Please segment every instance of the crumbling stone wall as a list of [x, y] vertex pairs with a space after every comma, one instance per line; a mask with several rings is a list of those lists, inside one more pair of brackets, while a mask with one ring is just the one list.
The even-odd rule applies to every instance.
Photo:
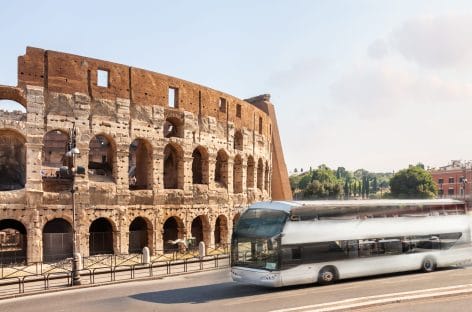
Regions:
[[[0, 86], [0, 99], [15, 100], [26, 107], [26, 113], [21, 116], [0, 113], [0, 142], [21, 138], [16, 145], [25, 156], [16, 159], [24, 162], [24, 189], [0, 192], [0, 219], [12, 219], [22, 223], [26, 229], [28, 262], [43, 260], [43, 228], [47, 222], [59, 218], [71, 223], [71, 183], [44, 176], [44, 166], [52, 163], [45, 153], [53, 152], [56, 166], [60, 161], [57, 154], [60, 147], [59, 133], [68, 133], [74, 124], [77, 130], [76, 145], [80, 152], [76, 159], [76, 165], [86, 168], [86, 173], [75, 178], [77, 217], [80, 252], [85, 256], [98, 250], [91, 250], [90, 231], [92, 223], [99, 218], [109, 223], [111, 245], [114, 253], [128, 253], [131, 239], [133, 246], [146, 242], [153, 253], [162, 253], [168, 238], [190, 238], [194, 232], [210, 246], [228, 244], [235, 219], [253, 201], [271, 199], [274, 145], [281, 144], [273, 141], [273, 121], [267, 112], [248, 102], [209, 88], [176, 78], [144, 70], [90, 58], [34, 48], [27, 48], [26, 54], [18, 58], [18, 87]], [[147, 233], [145, 240], [136, 241], [138, 233]], [[45, 140], [46, 133], [57, 133], [55, 138]], [[8, 148], [0, 146], [0, 154], [8, 152]], [[99, 75], [107, 76], [104, 82], [99, 80]]]

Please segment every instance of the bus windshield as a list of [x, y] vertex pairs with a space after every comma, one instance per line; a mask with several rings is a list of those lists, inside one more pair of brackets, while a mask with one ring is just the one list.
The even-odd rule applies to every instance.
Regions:
[[266, 238], [275, 236], [281, 232], [287, 218], [288, 214], [282, 211], [266, 209], [247, 209], [241, 216], [234, 231], [235, 237], [246, 237], [260, 238], [264, 237]]
[[249, 209], [240, 218], [234, 231], [232, 245], [232, 265], [269, 270], [275, 270], [279, 268], [278, 259], [279, 258], [280, 234], [287, 218], [288, 214], [282, 211], [263, 209]]

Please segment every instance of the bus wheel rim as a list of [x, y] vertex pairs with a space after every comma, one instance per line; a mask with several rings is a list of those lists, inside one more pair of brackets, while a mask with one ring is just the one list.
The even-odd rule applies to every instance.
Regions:
[[323, 280], [328, 282], [333, 280], [334, 275], [333, 274], [332, 272], [328, 271], [324, 272], [323, 271], [322, 278]]

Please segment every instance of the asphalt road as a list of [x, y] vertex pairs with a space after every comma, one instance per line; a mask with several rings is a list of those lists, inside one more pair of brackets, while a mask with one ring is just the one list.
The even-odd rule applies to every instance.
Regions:
[[[337, 305], [355, 298], [364, 298], [368, 300], [387, 294], [394, 298], [402, 293], [415, 293], [422, 290], [437, 288], [445, 288], [450, 289], [460, 285], [470, 284], [472, 280], [472, 268], [443, 270], [432, 273], [418, 273], [398, 274], [344, 281], [328, 286], [313, 285], [270, 289], [255, 286], [236, 284], [230, 280], [228, 269], [166, 278], [158, 280], [135, 282], [51, 293], [0, 301], [0, 312], [47, 311], [87, 312], [100, 311], [206, 311], [283, 311], [321, 311], [320, 307], [331, 304]], [[362, 308], [367, 311], [468, 311], [472, 302], [472, 295], [462, 295], [453, 297], [421, 299], [417, 301]]]

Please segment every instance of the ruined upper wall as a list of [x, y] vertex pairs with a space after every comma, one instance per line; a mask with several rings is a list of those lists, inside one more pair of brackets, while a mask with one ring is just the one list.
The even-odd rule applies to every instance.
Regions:
[[[27, 85], [42, 86], [46, 92], [72, 94], [77, 92], [89, 95], [93, 99], [106, 99], [113, 100], [117, 98], [130, 99], [132, 105], [150, 106], [151, 105], [168, 106], [168, 94], [169, 88], [177, 88], [177, 110], [188, 111], [198, 115], [211, 116], [224, 123], [231, 122], [238, 128], [244, 127], [251, 130], [259, 131], [259, 118], [262, 118], [262, 135], [267, 136], [271, 135], [270, 119], [267, 113], [245, 101], [224, 93], [180, 79], [157, 73], [110, 62], [64, 53], [28, 47], [24, 56], [20, 56], [18, 60], [18, 86], [23, 88]], [[98, 70], [108, 71], [108, 86], [104, 87], [97, 85]], [[226, 101], [226, 111], [222, 112], [219, 107], [221, 98]], [[240, 104], [241, 117], [237, 116], [237, 108]]]

